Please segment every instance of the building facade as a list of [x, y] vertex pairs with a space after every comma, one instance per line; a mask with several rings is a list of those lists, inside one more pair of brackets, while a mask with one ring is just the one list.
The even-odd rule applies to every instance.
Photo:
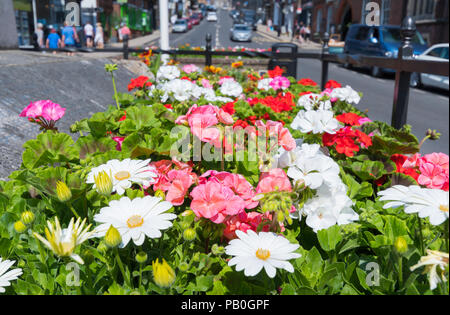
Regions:
[[380, 10], [379, 15], [381, 25], [400, 25], [404, 16], [408, 15], [416, 18], [417, 29], [430, 44], [444, 42], [448, 43], [448, 4], [449, 0], [313, 0], [312, 25], [312, 33], [318, 35], [327, 32], [331, 34], [339, 33], [344, 40], [348, 29], [351, 24], [356, 24], [365, 23], [367, 16], [371, 10], [366, 10], [366, 6], [371, 2], [376, 2], [379, 6]]

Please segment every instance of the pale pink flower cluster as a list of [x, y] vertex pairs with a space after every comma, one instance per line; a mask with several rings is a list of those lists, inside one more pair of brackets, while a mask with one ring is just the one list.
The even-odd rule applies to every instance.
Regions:
[[222, 143], [222, 134], [220, 130], [215, 127], [219, 122], [228, 125], [230, 125], [234, 123], [232, 116], [219, 107], [212, 105], [205, 105], [203, 106], [193, 105], [186, 115], [179, 116], [175, 122], [177, 124], [186, 124], [190, 126], [192, 134], [198, 137], [201, 141], [212, 144], [216, 147], [221, 147]]
[[449, 156], [443, 153], [433, 153], [421, 157], [420, 154], [416, 154], [405, 161], [403, 167], [406, 168], [418, 169], [421, 172], [417, 180], [419, 184], [428, 188], [435, 189], [441, 189], [445, 191], [449, 191]]
[[275, 191], [283, 191], [292, 192], [292, 186], [290, 181], [283, 169], [273, 169], [268, 172], [262, 173], [256, 191], [257, 194], [274, 192]]
[[269, 84], [272, 89], [277, 90], [284, 90], [289, 88], [290, 86], [290, 82], [288, 78], [282, 76], [278, 76], [274, 78], [273, 78], [271, 82]]
[[41, 101], [32, 102], [20, 113], [19, 117], [24, 117], [36, 119], [43, 118], [48, 121], [56, 121], [60, 119], [64, 116], [66, 109], [61, 107], [59, 104], [54, 103], [49, 100], [39, 100]]
[[205, 88], [209, 89], [213, 89], [213, 86], [208, 79], [201, 79], [201, 85]]
[[[274, 137], [278, 139], [278, 145], [282, 146], [286, 151], [292, 151], [296, 146], [296, 142], [287, 128], [283, 127], [283, 123], [269, 120], [265, 123], [261, 120], [255, 121], [255, 125], [257, 128], [259, 133], [262, 133], [270, 137]], [[271, 150], [275, 148], [269, 148]]]
[[183, 66], [182, 70], [186, 73], [189, 74], [190, 74], [194, 72], [199, 72], [199, 68], [194, 64], [190, 64]]

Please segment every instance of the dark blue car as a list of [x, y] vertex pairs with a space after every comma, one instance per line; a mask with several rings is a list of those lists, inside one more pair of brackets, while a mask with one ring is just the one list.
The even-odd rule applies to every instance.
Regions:
[[[355, 24], [350, 27], [345, 41], [344, 53], [365, 55], [372, 56], [383, 56], [391, 58], [397, 58], [399, 48], [401, 44], [401, 32], [399, 26], [370, 26], [359, 24]], [[414, 54], [419, 55], [425, 51], [428, 46], [420, 33], [417, 32], [413, 39]], [[372, 67], [371, 70], [372, 75], [376, 77], [380, 76], [385, 72], [390, 73], [394, 70], [384, 68]]]

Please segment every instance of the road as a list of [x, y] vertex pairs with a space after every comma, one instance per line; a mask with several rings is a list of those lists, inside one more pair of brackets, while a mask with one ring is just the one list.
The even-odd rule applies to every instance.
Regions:
[[[449, 154], [449, 97], [448, 92], [443, 90], [423, 89], [411, 89], [408, 116], [408, 124], [412, 125], [413, 133], [421, 140], [429, 128], [438, 130], [442, 135], [439, 141], [427, 141], [422, 147], [421, 153], [441, 152]], [[369, 117], [374, 120], [378, 120], [390, 123], [391, 119], [394, 87], [395, 82], [393, 75], [380, 78], [371, 77], [365, 70], [348, 70], [337, 65], [330, 65], [329, 72], [329, 79], [333, 79], [343, 84], [352, 86], [354, 89], [363, 93], [363, 99], [357, 107], [363, 111], [368, 110]], [[227, 10], [218, 10], [218, 23], [208, 22], [204, 19], [199, 26], [195, 26], [189, 32], [181, 34], [170, 34], [170, 47], [175, 48], [188, 43], [193, 47], [200, 46], [205, 46], [205, 37], [208, 32], [212, 34], [212, 46], [216, 48], [241, 47], [267, 49], [277, 42], [276, 38], [260, 33], [255, 33], [252, 43], [242, 43], [232, 42], [229, 38], [229, 30], [232, 26], [232, 20], [229, 16]], [[320, 83], [321, 63], [316, 60], [304, 60], [298, 59], [298, 78], [310, 78]], [[157, 45], [157, 41], [150, 43]]]

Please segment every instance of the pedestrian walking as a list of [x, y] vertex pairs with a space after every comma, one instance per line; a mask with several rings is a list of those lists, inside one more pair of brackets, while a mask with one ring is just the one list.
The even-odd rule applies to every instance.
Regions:
[[94, 42], [97, 49], [102, 49], [104, 48], [104, 34], [102, 26], [100, 22], [99, 21], [96, 25]]
[[[73, 26], [69, 26], [67, 22], [64, 22], [64, 27], [62, 31], [62, 40], [64, 47], [69, 48], [75, 48], [76, 44], [77, 41], [78, 43], [78, 36], [76, 32], [76, 30]], [[72, 52], [67, 52], [68, 57], [69, 56], [73, 56], [75, 54]]]
[[43, 25], [42, 23], [38, 23], [37, 25], [37, 29], [36, 29], [35, 33], [37, 37], [37, 43], [39, 48], [45, 48], [44, 39], [44, 34]]
[[131, 32], [130, 30], [124, 22], [123, 24], [122, 22], [121, 27], [119, 30], [119, 39], [122, 40], [123, 40], [124, 36], [127, 35], [128, 35], [128, 39], [132, 38], [131, 37]]
[[305, 30], [305, 34], [306, 42], [309, 42], [311, 34], [311, 31], [310, 26], [307, 26]]
[[84, 29], [84, 33], [86, 41], [86, 45], [88, 48], [92, 48], [93, 47], [94, 37], [94, 28], [89, 21], [85, 24]]
[[[50, 26], [50, 33], [47, 38], [46, 43], [46, 47], [50, 49], [55, 49], [57, 49], [61, 47], [61, 39], [57, 32], [54, 28]], [[56, 51], [54, 50], [52, 54], [56, 54]]]

